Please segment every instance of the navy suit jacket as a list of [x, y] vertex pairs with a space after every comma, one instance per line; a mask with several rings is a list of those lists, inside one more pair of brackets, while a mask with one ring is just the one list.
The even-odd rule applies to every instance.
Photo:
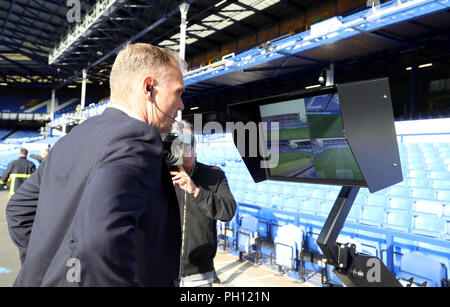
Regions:
[[117, 109], [107, 108], [102, 115], [87, 120], [58, 141], [38, 169], [18, 190], [7, 205], [7, 220], [11, 237], [19, 249], [22, 266], [15, 282], [15, 286], [172, 286], [177, 283], [179, 277], [181, 238], [179, 207], [168, 168], [162, 157], [162, 144], [160, 136], [152, 126], [130, 117]]

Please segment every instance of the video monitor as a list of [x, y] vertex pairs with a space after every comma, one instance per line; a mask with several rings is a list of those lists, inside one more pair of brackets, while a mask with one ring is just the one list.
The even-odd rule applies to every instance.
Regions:
[[[403, 180], [394, 123], [391, 98], [388, 79], [384, 78], [322, 87], [314, 90], [305, 90], [228, 105], [229, 122], [238, 128], [250, 130], [258, 125], [258, 133], [231, 130], [235, 144], [255, 182], [266, 180], [294, 181], [309, 183], [367, 187], [373, 193]], [[253, 154], [256, 141], [259, 145], [257, 156]]]
[[[270, 159], [270, 155], [278, 155], [278, 166], [267, 169], [268, 177], [272, 179], [305, 178], [331, 180], [344, 180], [364, 182], [364, 178], [352, 153], [344, 135], [338, 96], [336, 92], [316, 96], [301, 98], [285, 101], [259, 105], [261, 122], [266, 123], [263, 135], [263, 141]], [[273, 135], [277, 135], [276, 140], [270, 139]]]

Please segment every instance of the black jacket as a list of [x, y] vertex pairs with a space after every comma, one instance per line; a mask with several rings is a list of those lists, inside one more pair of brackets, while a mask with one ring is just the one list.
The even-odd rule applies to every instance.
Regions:
[[[10, 176], [11, 175], [16, 174], [23, 175], [27, 175], [31, 174], [36, 170], [36, 166], [32, 162], [28, 160], [24, 157], [19, 158], [19, 159], [12, 161], [8, 164], [7, 168], [3, 173], [1, 179], [5, 184]], [[27, 178], [16, 178], [14, 183], [13, 181], [10, 185], [15, 187], [13, 189], [14, 193]]]
[[[171, 286], [178, 282], [181, 239], [179, 208], [168, 168], [162, 158], [162, 144], [160, 136], [152, 126], [128, 116], [117, 109], [107, 108], [102, 115], [87, 120], [58, 141], [38, 169], [20, 188], [7, 205], [7, 221], [12, 239], [19, 248], [22, 267], [15, 282], [15, 286]], [[72, 273], [76, 273], [76, 260], [82, 272], [78, 282]]]
[[216, 254], [217, 246], [217, 220], [226, 222], [232, 220], [236, 210], [236, 203], [233, 196], [230, 192], [224, 172], [218, 167], [208, 166], [197, 162], [194, 168], [191, 178], [200, 189], [200, 191], [196, 198], [176, 186], [176, 191], [180, 207], [180, 215], [183, 222], [185, 198], [186, 193], [186, 225], [184, 235], [184, 250], [182, 253], [182, 276], [186, 276], [215, 270], [213, 260]]

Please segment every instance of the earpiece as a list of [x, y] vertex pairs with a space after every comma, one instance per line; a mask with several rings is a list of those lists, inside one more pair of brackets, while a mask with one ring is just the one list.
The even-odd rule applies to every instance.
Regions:
[[151, 84], [147, 83], [147, 92], [148, 90], [151, 94], [152, 93], [154, 88]]

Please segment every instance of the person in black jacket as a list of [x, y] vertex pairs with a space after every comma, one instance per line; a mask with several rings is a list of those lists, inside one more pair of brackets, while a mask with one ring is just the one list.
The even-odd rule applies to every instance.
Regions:
[[1, 177], [1, 183], [5, 184], [11, 176], [10, 195], [14, 195], [17, 190], [36, 169], [36, 165], [27, 159], [28, 153], [27, 149], [21, 148], [19, 155], [19, 159], [12, 161], [8, 164], [7, 169], [3, 173]]
[[177, 286], [179, 282], [181, 238], [181, 226], [178, 203], [168, 168], [162, 157], [162, 142], [160, 133], [169, 131], [174, 121], [166, 115], [175, 117], [178, 111], [184, 108], [181, 97], [184, 87], [182, 71], [183, 63], [175, 52], [145, 44], [130, 44], [120, 51], [113, 65], [110, 76], [111, 102], [101, 115], [90, 118], [72, 130], [54, 145], [48, 156], [33, 175], [22, 185], [7, 205], [6, 214], [11, 238], [18, 247], [22, 266], [14, 285], [21, 286]]
[[182, 221], [182, 230], [183, 234], [181, 264], [181, 286], [190, 287], [204, 286], [211, 287], [215, 273], [213, 260], [216, 254], [217, 246], [217, 220], [226, 222], [232, 220], [236, 211], [236, 203], [230, 191], [225, 174], [219, 167], [205, 165], [196, 161], [195, 146], [195, 139], [192, 128], [189, 123], [183, 121], [184, 127], [183, 131], [185, 139], [190, 138], [190, 145], [185, 147], [183, 166], [178, 166], [179, 171], [172, 171], [171, 173], [180, 206], [180, 213]]

